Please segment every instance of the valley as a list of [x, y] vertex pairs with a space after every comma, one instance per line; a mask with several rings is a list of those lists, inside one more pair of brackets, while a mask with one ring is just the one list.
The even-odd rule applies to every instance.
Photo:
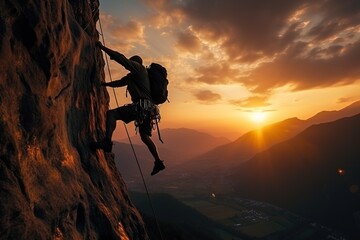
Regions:
[[[246, 161], [236, 159], [238, 148], [232, 147], [232, 152], [224, 149], [234, 144], [249, 145], [254, 144], [254, 138], [243, 138], [257, 132], [250, 132], [241, 137], [233, 143], [227, 143], [209, 150], [208, 152], [184, 162], [175, 160], [166, 162], [167, 169], [154, 177], [148, 176], [153, 164], [146, 155], [146, 149], [141, 150], [143, 154], [139, 159], [149, 191], [153, 193], [167, 194], [177, 200], [179, 204], [187, 206], [216, 224], [216, 234], [226, 239], [358, 239], [360, 226], [360, 194], [359, 190], [360, 152], [358, 148], [360, 131], [360, 114], [324, 123], [317, 123], [299, 132], [299, 128], [289, 128], [289, 121], [285, 121], [267, 127], [263, 133], [270, 136], [275, 131], [283, 132], [280, 138], [273, 138], [268, 146], [253, 152]], [[129, 159], [116, 162], [130, 191], [144, 192], [144, 187], [134, 159]], [[324, 119], [319, 113], [315, 119]], [[159, 206], [160, 210], [167, 204], [165, 202]], [[326, 116], [333, 116], [326, 111]], [[342, 115], [336, 111], [336, 116]], [[172, 222], [170, 217], [166, 222]], [[229, 155], [232, 160], [228, 161]], [[292, 123], [299, 122], [291, 120]]]

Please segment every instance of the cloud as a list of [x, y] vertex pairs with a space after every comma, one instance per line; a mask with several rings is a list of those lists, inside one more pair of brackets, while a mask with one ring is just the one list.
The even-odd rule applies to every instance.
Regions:
[[223, 46], [231, 58], [236, 59], [244, 58], [244, 56], [250, 55], [254, 56], [257, 55], [261, 57], [274, 54], [278, 50], [280, 41], [278, 34], [284, 27], [287, 22], [287, 18], [298, 8], [304, 4], [299, 1], [277, 1], [274, 5], [274, 1], [245, 1], [229, 0], [225, 1], [213, 0], [199, 0], [193, 1], [189, 0], [179, 1], [177, 5], [172, 1], [162, 5], [163, 11], [176, 8], [179, 9], [192, 25], [195, 31], [208, 36], [209, 40], [216, 41], [220, 39], [225, 39]]
[[232, 69], [230, 65], [225, 61], [221, 61], [223, 62], [215, 62], [211, 65], [207, 65], [198, 67], [199, 68], [194, 69], [195, 72], [193, 77], [189, 78], [188, 81], [192, 81], [204, 83], [209, 84], [221, 84], [235, 82], [239, 73], [237, 69]]
[[145, 2], [151, 7], [155, 9], [161, 9], [165, 7], [166, 5], [170, 4], [171, 1], [167, 0], [142, 0]]
[[220, 94], [213, 92], [209, 90], [202, 90], [194, 93], [194, 95], [196, 98], [198, 100], [203, 103], [208, 104], [214, 103], [218, 101], [222, 98]]
[[340, 103], [349, 103], [360, 102], [360, 101], [359, 97], [355, 96], [357, 97], [345, 97], [337, 99], [337, 101], [335, 102]]
[[144, 30], [145, 26], [141, 23], [137, 21], [131, 20], [130, 21], [124, 24], [119, 25], [115, 27], [113, 27], [112, 35], [120, 40], [125, 41], [132, 42], [135, 40], [139, 41], [144, 42]]
[[179, 50], [181, 51], [194, 52], [198, 52], [201, 48], [201, 44], [198, 38], [189, 30], [185, 31], [179, 32], [178, 37], [178, 41], [176, 45]]
[[[178, 46], [187, 51], [204, 51], [198, 44], [196, 37], [201, 36], [201, 42], [217, 43], [225, 57], [219, 60], [205, 63], [201, 66], [196, 66], [191, 81], [214, 84], [240, 83], [256, 93], [267, 94], [276, 88], [284, 86], [291, 86], [294, 91], [345, 84], [351, 84], [360, 79], [358, 55], [360, 57], [360, 1], [321, 0], [317, 1], [307, 0], [296, 1], [280, 0], [273, 1], [251, 0], [246, 1], [230, 0], [183, 0], [179, 1], [161, 0], [151, 6], [163, 14], [177, 12], [176, 19], [181, 15], [181, 21], [172, 27], [178, 30], [185, 29], [178, 37]], [[185, 31], [190, 25], [192, 30], [191, 34]], [[239, 64], [248, 67], [238, 68]]]
[[356, 1], [345, 1], [329, 0], [327, 1], [320, 1], [321, 4], [317, 4], [313, 3], [312, 8], [308, 8], [312, 15], [322, 16], [322, 18], [314, 24], [314, 26], [309, 30], [308, 35], [314, 37], [316, 41], [324, 40], [340, 34], [344, 31], [352, 27], [360, 25], [360, 17], [359, 13], [360, 9], [360, 2]]
[[275, 54], [282, 51], [290, 44], [299, 39], [304, 35], [311, 36], [316, 40], [328, 38], [340, 33], [348, 28], [359, 24], [359, 11], [360, 7], [358, 1], [347, 1], [343, 3], [336, 0], [322, 1], [290, 1], [284, 0], [272, 1], [250, 0], [246, 1], [230, 0], [225, 1], [213, 0], [184, 0], [175, 5], [174, 1], [163, 2], [162, 7], [166, 10], [177, 8], [186, 16], [195, 31], [206, 33], [213, 41], [224, 38], [223, 47], [232, 59], [247, 60], [254, 60], [266, 57], [271, 57]]
[[127, 22], [122, 22], [118, 19], [117, 19], [110, 15], [105, 14], [101, 14], [101, 19], [104, 30], [107, 34], [106, 39], [110, 44], [113, 47], [117, 49], [123, 49], [123, 51], [128, 51], [134, 48], [135, 45], [146, 45], [145, 35], [144, 33], [145, 29], [145, 25], [141, 21], [131, 20]]
[[291, 85], [294, 90], [303, 90], [313, 88], [350, 84], [360, 80], [359, 58], [360, 54], [360, 41], [345, 47], [337, 47], [333, 49], [330, 47], [323, 50], [325, 56], [320, 56], [312, 51], [304, 57], [300, 57], [301, 53], [306, 52], [307, 44], [304, 43], [294, 46], [294, 49], [290, 49], [284, 54], [280, 56], [272, 62], [264, 63], [254, 70], [248, 79], [252, 85], [255, 81], [258, 85], [254, 91], [262, 93], [281, 86], [287, 85]]
[[268, 96], [262, 95], [253, 95], [245, 99], [243, 99], [231, 100], [230, 103], [237, 106], [244, 108], [264, 108], [271, 105], [268, 102]]

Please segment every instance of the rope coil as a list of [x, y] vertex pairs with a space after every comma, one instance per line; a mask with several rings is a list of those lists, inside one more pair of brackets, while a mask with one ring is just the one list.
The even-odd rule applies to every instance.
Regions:
[[[151, 199], [146, 182], [140, 165], [137, 155], [132, 142], [126, 125], [124, 121], [123, 123], [130, 145], [138, 167], [143, 183], [151, 209], [155, 220], [158, 231], [162, 240], [164, 239], [162, 234], [154, 208]], [[107, 55], [105, 53], [105, 59], [109, 76], [110, 81], [113, 82], [110, 69]], [[99, 26], [100, 28], [103, 45], [106, 46], [105, 44], [105, 40], [103, 31], [100, 16], [99, 19]], [[117, 107], [119, 107], [119, 105], [115, 90], [113, 87], [113, 92], [115, 99]]]

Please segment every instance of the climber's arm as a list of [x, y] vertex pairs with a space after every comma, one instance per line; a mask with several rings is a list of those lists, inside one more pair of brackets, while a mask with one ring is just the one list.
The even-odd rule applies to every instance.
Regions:
[[119, 53], [104, 46], [102, 44], [99, 40], [96, 44], [97, 46], [111, 57], [117, 54], [119, 54]]
[[124, 76], [124, 77], [118, 80], [112, 81], [113, 82], [102, 83], [102, 86], [106, 86], [115, 88], [116, 87], [120, 87], [127, 86], [129, 81], [129, 77], [128, 76]]
[[138, 63], [135, 62], [128, 59], [122, 54], [118, 52], [108, 48], [102, 45], [102, 44], [99, 40], [96, 44], [97, 46], [110, 56], [110, 59], [114, 60], [125, 67], [125, 69], [129, 70], [130, 71], [137, 71], [138, 67]]

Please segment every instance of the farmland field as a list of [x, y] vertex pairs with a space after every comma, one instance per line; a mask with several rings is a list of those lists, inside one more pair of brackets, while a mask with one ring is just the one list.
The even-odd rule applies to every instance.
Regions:
[[[225, 195], [220, 195], [201, 193], [194, 194], [177, 189], [169, 193], [159, 193], [152, 196], [160, 221], [169, 222], [173, 222], [176, 226], [180, 226], [184, 223], [188, 224], [184, 229], [193, 228], [193, 232], [197, 231], [201, 231], [203, 235], [207, 232], [208, 238], [200, 238], [205, 239], [228, 240], [269, 239], [273, 240], [282, 239], [307, 240], [310, 239], [324, 239], [328, 237], [332, 239], [347, 239], [341, 234], [314, 222], [294, 214], [286, 210], [267, 203]], [[135, 205], [141, 209], [144, 213], [151, 214], [147, 201], [146, 195], [138, 193]]]

